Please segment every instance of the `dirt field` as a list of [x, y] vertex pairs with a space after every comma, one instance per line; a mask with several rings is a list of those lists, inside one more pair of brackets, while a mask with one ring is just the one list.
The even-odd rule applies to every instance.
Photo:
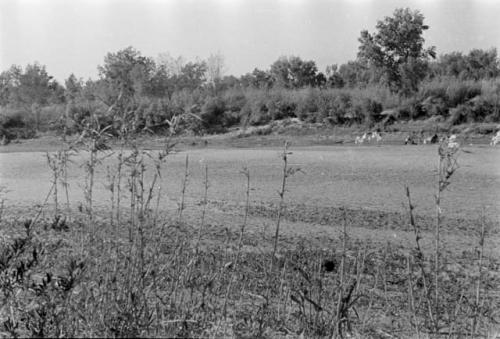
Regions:
[[[288, 159], [290, 168], [301, 169], [288, 178], [279, 239], [279, 256], [271, 261], [283, 168], [279, 148], [182, 148], [167, 157], [158, 186], [162, 187], [159, 218], [148, 212], [146, 221], [129, 215], [128, 166], [122, 181], [122, 220], [113, 224], [106, 169], [116, 170], [117, 154], [109, 151], [100, 153], [101, 161], [96, 167], [93, 209], [89, 215], [84, 197], [86, 152], [80, 152], [72, 157], [69, 167], [69, 198], [72, 208], [68, 219], [54, 217], [51, 195], [38, 223], [30, 225], [51, 188], [51, 175], [44, 152], [18, 152], [0, 153], [0, 182], [4, 207], [0, 223], [4, 256], [12, 268], [4, 272], [7, 283], [24, 292], [23, 297], [12, 294], [9, 305], [17, 305], [17, 315], [7, 319], [21, 319], [19, 328], [4, 321], [4, 331], [28, 336], [43, 329], [47, 333], [56, 333], [58, 328], [64, 328], [68, 336], [117, 336], [213, 337], [322, 337], [338, 331], [357, 334], [356, 338], [413, 338], [414, 327], [433, 333], [449, 333], [450, 324], [457, 329], [451, 337], [459, 338], [476, 330], [484, 336], [497, 333], [500, 304], [499, 243], [500, 150], [484, 146], [468, 146], [459, 156], [460, 167], [443, 195], [439, 271], [433, 276], [435, 205], [437, 146], [362, 146], [344, 145], [297, 147], [292, 145]], [[415, 235], [408, 218], [405, 185], [411, 188], [417, 223], [421, 230], [420, 250], [416, 250]], [[182, 221], [178, 215], [186, 158], [189, 170]], [[245, 224], [245, 177], [241, 172], [244, 167], [250, 171], [250, 204]], [[426, 290], [426, 284], [439, 291], [439, 305], [429, 311], [434, 299]], [[208, 203], [203, 203], [205, 165], [208, 169]], [[145, 151], [145, 163], [150, 168], [158, 151]], [[22, 284], [18, 283], [19, 269], [32, 265]], [[60, 185], [58, 197], [62, 214], [66, 200], [64, 189]], [[79, 315], [84, 320], [74, 324], [71, 315], [82, 309], [88, 310]], [[488, 232], [482, 249], [479, 234], [483, 224]], [[482, 281], [480, 299], [476, 293], [477, 276]], [[145, 187], [150, 186], [152, 170], [145, 175]], [[159, 323], [153, 329], [145, 325], [152, 319]], [[33, 300], [37, 300], [37, 314], [31, 314]], [[232, 318], [225, 317], [226, 305], [231, 309]], [[106, 302], [110, 292], [117, 302]], [[440, 314], [440, 319], [432, 324], [433, 314]], [[479, 317], [478, 324], [470, 323], [471, 317]], [[408, 299], [418, 306], [409, 310]], [[181, 326], [176, 325], [179, 319], [189, 319]], [[72, 283], [62, 289], [61, 280]], [[139, 176], [136, 171], [133, 181], [137, 184]], [[335, 318], [339, 311], [344, 315], [342, 319]]]
[[[437, 146], [324, 146], [295, 148], [291, 145], [290, 165], [302, 170], [289, 179], [286, 200], [295, 204], [323, 207], [344, 207], [397, 212], [401, 211], [405, 184], [410, 186], [419, 214], [434, 215], [433, 195], [435, 190], [435, 169], [437, 165]], [[165, 168], [167, 174], [163, 179], [162, 185], [166, 187], [165, 199], [177, 198], [184, 170], [185, 157], [189, 157], [189, 182], [187, 195], [193, 198], [200, 197], [203, 190], [203, 169], [206, 164], [209, 170], [209, 199], [236, 203], [244, 201], [244, 178], [240, 172], [245, 167], [250, 170], [252, 187], [251, 200], [255, 203], [271, 203], [278, 198], [276, 191], [280, 185], [282, 165], [278, 148], [256, 149], [199, 149], [183, 151], [169, 155]], [[449, 216], [468, 218], [480, 215], [484, 211], [488, 217], [500, 216], [500, 152], [494, 148], [477, 146], [467, 148], [459, 156], [459, 169], [453, 178], [453, 183], [444, 196], [444, 213]], [[41, 202], [50, 188], [50, 171], [47, 165], [45, 154], [41, 152], [23, 152], [19, 153], [0, 153], [0, 181], [9, 191], [5, 197], [14, 204]], [[81, 198], [79, 184], [83, 184], [83, 164], [86, 154], [82, 152], [72, 158], [69, 170], [71, 201], [76, 202]], [[106, 191], [102, 187], [106, 182], [106, 166], [115, 166], [116, 158], [110, 152], [100, 155], [104, 158], [97, 174], [96, 201], [107, 201]], [[148, 152], [154, 156], [155, 151]]]
[[[290, 167], [301, 169], [288, 180], [285, 200], [287, 207], [286, 221], [291, 226], [282, 230], [291, 237], [307, 234], [322, 239], [313, 234], [340, 224], [339, 209], [345, 207], [351, 212], [352, 225], [369, 233], [377, 229], [377, 238], [383, 239], [392, 230], [407, 231], [405, 184], [410, 187], [417, 214], [423, 229], [431, 229], [435, 213], [434, 198], [436, 183], [435, 175], [437, 146], [339, 146], [291, 147]], [[248, 168], [251, 176], [251, 213], [257, 226], [274, 221], [281, 179], [282, 165], [279, 148], [243, 149], [213, 149], [207, 148], [182, 151], [169, 155], [161, 184], [164, 193], [161, 202], [162, 210], [174, 211], [179, 201], [186, 157], [189, 157], [189, 175], [186, 193], [187, 211], [195, 219], [199, 217], [199, 205], [203, 195], [204, 166], [208, 165], [209, 181], [208, 199], [211, 203], [208, 215], [214, 224], [225, 225], [230, 217], [241, 215], [245, 194], [245, 179], [241, 172], [242, 168]], [[473, 232], [482, 216], [497, 226], [500, 213], [500, 151], [488, 146], [467, 147], [459, 156], [460, 168], [453, 178], [453, 182], [443, 197], [443, 211], [446, 228], [451, 233], [457, 231]], [[0, 153], [0, 181], [5, 190], [6, 205], [17, 208], [28, 207], [43, 201], [50, 188], [50, 174], [44, 153], [38, 152]], [[86, 154], [81, 153], [72, 158], [69, 174], [69, 194], [74, 207], [83, 201], [84, 172], [82, 167]], [[94, 196], [97, 206], [109, 204], [109, 193], [104, 187], [107, 182], [105, 168], [116, 166], [116, 156], [109, 152], [101, 155], [104, 159], [98, 168]], [[65, 201], [64, 193], [60, 188], [60, 201]], [[155, 156], [156, 152], [150, 150], [149, 155]]]

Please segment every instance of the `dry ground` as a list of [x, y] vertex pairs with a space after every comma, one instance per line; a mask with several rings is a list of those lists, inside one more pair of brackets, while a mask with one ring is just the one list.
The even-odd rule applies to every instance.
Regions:
[[[171, 322], [180, 314], [192, 317], [200, 326], [181, 329], [167, 326], [163, 335], [268, 336], [320, 335], [330, 330], [329, 310], [333, 305], [324, 305], [325, 311], [317, 311], [315, 321], [301, 311], [299, 303], [281, 295], [283, 284], [297, 299], [309, 278], [296, 276], [301, 269], [314, 276], [325, 258], [332, 258], [339, 264], [342, 241], [342, 226], [346, 224], [348, 236], [348, 257], [351, 262], [350, 280], [359, 278], [356, 265], [366, 265], [364, 281], [356, 291], [370, 295], [374, 302], [362, 299], [359, 311], [364, 315], [353, 320], [359, 335], [373, 337], [408, 337], [412, 332], [405, 293], [405, 258], [414, 252], [415, 238], [408, 221], [404, 188], [407, 184], [411, 189], [418, 224], [423, 231], [421, 245], [429, 259], [434, 247], [433, 229], [435, 210], [433, 198], [436, 182], [437, 146], [402, 146], [398, 145], [364, 146], [344, 145], [297, 147], [292, 145], [289, 166], [301, 169], [288, 179], [280, 237], [280, 252], [291, 271], [276, 272], [272, 279], [279, 284], [272, 287], [278, 308], [265, 311], [260, 301], [266, 287], [261, 285], [269, 276], [261, 276], [273, 244], [282, 167], [279, 148], [269, 147], [239, 149], [206, 147], [185, 149], [168, 156], [162, 175], [161, 220], [176, 220], [186, 156], [190, 159], [183, 224], [169, 230], [164, 240], [153, 237], [162, 246], [183, 249], [179, 245], [193, 246], [203, 213], [204, 169], [208, 165], [208, 201], [201, 246], [203, 253], [198, 273], [201, 280], [220, 269], [220, 275], [214, 276], [212, 318], [193, 300], [174, 299]], [[461, 303], [453, 289], [457, 278], [475, 274], [481, 225], [485, 224], [488, 231], [484, 253], [485, 277], [489, 282], [484, 291], [494, 318], [500, 302], [498, 290], [500, 285], [499, 266], [500, 150], [483, 146], [467, 146], [458, 158], [460, 166], [443, 198], [443, 284], [449, 284], [447, 314]], [[34, 204], [42, 202], [50, 188], [50, 175], [43, 152], [11, 152], [0, 154], [0, 184], [8, 190], [2, 193], [5, 203], [2, 225], [5, 238], [20, 232], [22, 219], [36, 216]], [[51, 243], [63, 244], [65, 256], [52, 258], [52, 262], [74, 256], [84, 238], [85, 214], [76, 211], [83, 203], [84, 172], [82, 165], [88, 154], [81, 152], [73, 157], [69, 173], [69, 195], [73, 210], [67, 233], [51, 231], [52, 205], [46, 206], [37, 231]], [[114, 242], [127, 245], [127, 225], [121, 225], [117, 236], [108, 224], [109, 192], [105, 189], [107, 168], [116, 166], [116, 155], [106, 151], [98, 168], [94, 193], [96, 223], [103, 226], [98, 231], [102, 244], [89, 242], [89, 260], [99, 260], [95, 252]], [[235, 274], [240, 277], [229, 305], [238, 310], [228, 331], [215, 325], [215, 319], [220, 319], [221, 302], [230, 276], [220, 268], [232, 262], [245, 212], [245, 177], [240, 173], [244, 167], [250, 171], [251, 185], [249, 217], [243, 245], [242, 270]], [[176, 256], [166, 249], [161, 263], [184, 279], [183, 270], [190, 265], [191, 254]], [[130, 332], [126, 329], [109, 328], [110, 322], [103, 322], [104, 331], [74, 333], [82, 335], [155, 335], [138, 325], [142, 332]], [[318, 298], [338, 298], [335, 289], [324, 290], [311, 282], [306, 291], [318, 293]], [[337, 286], [338, 280], [321, 274], [317, 279], [328, 286]], [[260, 312], [269, 312], [264, 332], [257, 325]], [[205, 283], [191, 287], [191, 295], [205, 295]], [[289, 315], [280, 315], [280, 305], [290, 308]], [[93, 285], [99, 278], [99, 272], [87, 278]], [[105, 305], [96, 304], [96, 312], [106, 313]], [[66, 202], [62, 188], [59, 196], [61, 205]], [[169, 263], [168, 258], [180, 258], [178, 263]], [[95, 268], [100, 270], [108, 264], [101, 263]], [[419, 322], [424, 326], [425, 310]], [[147, 151], [153, 158], [157, 151]], [[388, 278], [393, 286], [386, 287]], [[81, 332], [87, 327], [80, 323]]]

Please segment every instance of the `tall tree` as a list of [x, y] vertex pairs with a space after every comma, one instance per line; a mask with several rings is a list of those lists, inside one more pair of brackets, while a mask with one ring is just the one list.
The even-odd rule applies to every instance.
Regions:
[[271, 65], [270, 73], [271, 73], [276, 83], [277, 84], [286, 88], [299, 88], [307, 86], [315, 86], [318, 80], [317, 75], [317, 67], [314, 61], [305, 61], [295, 55], [290, 57], [281, 57]]
[[408, 8], [403, 9], [401, 8], [395, 10], [392, 17], [387, 17], [383, 20], [379, 21], [376, 26], [378, 32], [371, 34], [365, 30], [361, 31], [360, 44], [358, 54], [358, 59], [383, 71], [386, 81], [393, 91], [402, 92], [407, 94], [417, 89], [418, 82], [425, 77], [426, 66], [429, 57], [435, 58], [435, 47], [424, 48], [424, 42], [423, 33], [430, 28], [424, 24], [424, 16], [418, 11], [413, 11]]
[[272, 75], [270, 72], [261, 70], [257, 68], [255, 68], [252, 73], [248, 73], [240, 77], [240, 83], [245, 87], [265, 88], [267, 89], [273, 86], [274, 80]]
[[17, 90], [13, 93], [14, 97], [12, 98], [16, 103], [28, 106], [35, 105], [42, 106], [49, 103], [54, 90], [58, 89], [58, 84], [47, 72], [45, 66], [35, 63], [33, 64], [28, 64], [23, 73], [18, 74], [17, 85]]
[[182, 68], [186, 63], [185, 57], [180, 56], [174, 57], [168, 53], [160, 53], [156, 60], [157, 67], [160, 67], [164, 69], [166, 73], [169, 77], [180, 75]]
[[491, 78], [496, 77], [500, 74], [499, 61], [497, 56], [497, 52], [496, 48], [493, 48], [487, 51], [479, 49], [475, 49], [471, 50], [467, 58], [467, 69], [469, 77], [476, 80], [483, 78]]
[[35, 118], [36, 128], [39, 128], [41, 110], [43, 106], [54, 103], [60, 103], [64, 101], [64, 90], [53, 77], [48, 74], [45, 66], [38, 63], [28, 64], [23, 72], [22, 67], [13, 66], [7, 71], [2, 73], [0, 77], [0, 83], [2, 87], [1, 94], [2, 104], [8, 104], [17, 107], [21, 107], [27, 111], [31, 111]]
[[[104, 65], [98, 67], [100, 77], [108, 84], [109, 88], [114, 93], [115, 99], [120, 96], [124, 99], [130, 99], [137, 95], [141, 95], [147, 90], [149, 82], [154, 72], [155, 64], [151, 58], [142, 56], [141, 53], [132, 47], [128, 47], [115, 53], [108, 53], [104, 60]], [[107, 103], [112, 102], [113, 98], [106, 98], [100, 97]]]
[[11, 103], [11, 99], [14, 95], [15, 91], [19, 84], [19, 80], [22, 73], [21, 67], [16, 65], [12, 65], [9, 70], [3, 71], [0, 75], [0, 105], [5, 106]]
[[65, 94], [68, 101], [75, 100], [80, 94], [83, 88], [83, 83], [82, 79], [78, 79], [73, 73], [65, 80], [65, 87], [66, 89]]
[[206, 79], [209, 84], [215, 84], [219, 82], [223, 77], [226, 70], [225, 59], [223, 55], [219, 53], [215, 54], [211, 54], [206, 61], [207, 73]]
[[206, 62], [202, 61], [197, 61], [195, 62], [189, 62], [181, 68], [181, 73], [177, 76], [176, 81], [176, 88], [180, 90], [184, 89], [193, 90], [200, 87], [205, 83], [206, 79], [206, 75], [207, 67]]

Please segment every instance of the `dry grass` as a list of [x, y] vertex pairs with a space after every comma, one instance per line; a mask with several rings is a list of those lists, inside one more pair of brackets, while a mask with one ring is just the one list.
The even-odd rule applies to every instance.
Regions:
[[[64, 175], [69, 157], [63, 153], [48, 158], [53, 174], [53, 188], [46, 197], [54, 197], [54, 211], [48, 211], [45, 203], [30, 219], [18, 216], [1, 219], [2, 236], [0, 254], [0, 283], [2, 287], [0, 321], [2, 335], [12, 337], [36, 336], [133, 337], [139, 336], [156, 337], [383, 337], [488, 337], [498, 328], [500, 301], [499, 259], [488, 256], [484, 249], [489, 230], [486, 223], [478, 224], [477, 248], [456, 255], [447, 251], [443, 244], [440, 204], [444, 190], [451, 182], [448, 170], [454, 166], [441, 166], [436, 199], [436, 246], [432, 256], [420, 247], [420, 235], [423, 231], [415, 217], [409, 188], [407, 194], [409, 217], [404, 222], [415, 230], [416, 250], [401, 244], [360, 241], [351, 235], [353, 216], [343, 208], [340, 222], [333, 226], [342, 227], [341, 236], [332, 240], [333, 246], [321, 250], [306, 238], [290, 247], [280, 231], [280, 224], [285, 216], [286, 181], [298, 170], [288, 166], [289, 150], [284, 147], [281, 187], [277, 187], [280, 199], [275, 215], [275, 233], [250, 231], [246, 227], [251, 214], [252, 172], [244, 169], [242, 177], [245, 200], [243, 218], [234, 221], [241, 225], [236, 232], [229, 227], [210, 227], [205, 220], [211, 189], [209, 167], [204, 168], [205, 173], [200, 220], [194, 224], [185, 203], [185, 192], [190, 183], [189, 161], [186, 157], [177, 213], [169, 214], [161, 211], [159, 195], [173, 193], [163, 191], [159, 180], [166, 172], [170, 143], [150, 162], [146, 161], [150, 155], [128, 139], [133, 152], [126, 154], [120, 151], [116, 164], [107, 168], [109, 208], [103, 213], [93, 205], [94, 174], [104, 155], [98, 150], [106, 141], [104, 130], [89, 125], [85, 141], [89, 149], [86, 169], [85, 204], [79, 212], [59, 209], [56, 187], [64, 187]], [[153, 180], [145, 180], [147, 165], [153, 164]], [[440, 164], [453, 158], [454, 154], [440, 153]]]

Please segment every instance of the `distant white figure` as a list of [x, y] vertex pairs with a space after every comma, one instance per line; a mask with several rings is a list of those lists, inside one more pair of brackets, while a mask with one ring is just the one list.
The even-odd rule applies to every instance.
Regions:
[[363, 144], [365, 142], [370, 141], [370, 133], [364, 133], [361, 137], [357, 136], [355, 142], [357, 144]]
[[414, 138], [413, 135], [410, 135], [406, 137], [405, 141], [405, 145], [409, 145], [407, 144], [413, 145], [417, 145], [417, 143]]
[[450, 149], [457, 149], [461, 146], [460, 145], [456, 140], [457, 140], [457, 136], [454, 134], [453, 134], [444, 141], [447, 143], [447, 147]]
[[382, 138], [381, 135], [377, 132], [373, 132], [372, 135], [372, 139], [375, 139], [378, 145], [380, 142], [381, 140], [382, 142]]
[[355, 144], [362, 144], [366, 142], [370, 142], [374, 139], [377, 143], [378, 144], [382, 139], [381, 135], [377, 132], [367, 132], [360, 136], [356, 136], [355, 140]]
[[492, 146], [496, 146], [496, 144], [500, 143], [500, 131], [498, 131], [494, 137], [492, 139], [490, 145]]

